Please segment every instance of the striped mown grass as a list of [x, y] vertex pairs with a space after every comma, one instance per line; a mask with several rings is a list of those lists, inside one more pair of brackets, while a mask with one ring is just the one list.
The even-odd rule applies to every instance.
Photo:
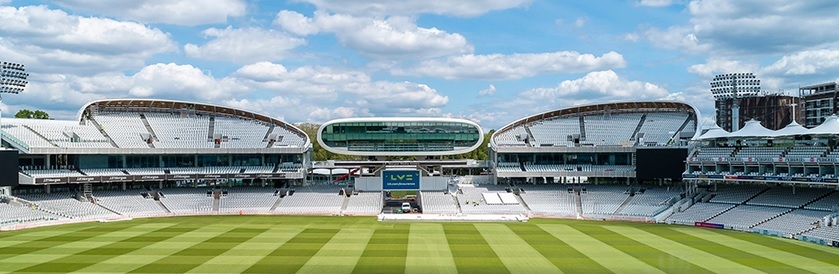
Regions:
[[740, 232], [667, 225], [551, 219], [532, 219], [527, 223], [412, 223], [378, 222], [372, 217], [250, 216], [207, 216], [200, 217], [157, 218], [108, 223], [83, 223], [0, 233], [0, 272], [5, 273], [482, 273], [772, 273], [839, 273], [839, 249], [790, 240]]

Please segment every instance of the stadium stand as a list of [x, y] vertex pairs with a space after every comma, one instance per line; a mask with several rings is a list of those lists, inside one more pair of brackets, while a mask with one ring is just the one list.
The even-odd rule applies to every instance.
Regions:
[[346, 196], [339, 194], [340, 188], [332, 186], [318, 186], [301, 189], [297, 189], [292, 195], [285, 196], [275, 210], [276, 212], [284, 214], [301, 214], [336, 215], [341, 213], [342, 207]]
[[269, 212], [274, 205], [278, 200], [279, 196], [275, 195], [276, 189], [272, 188], [250, 187], [237, 187], [233, 188], [224, 188], [228, 195], [221, 195], [219, 199], [219, 206], [218, 211], [222, 213], [247, 213], [251, 214], [256, 213], [264, 213]]
[[688, 225], [693, 225], [697, 222], [705, 222], [714, 217], [736, 206], [737, 205], [718, 203], [695, 203], [686, 210], [672, 214], [666, 219], [666, 223]]
[[566, 187], [562, 185], [529, 185], [520, 187], [526, 191], [519, 195], [533, 214], [564, 217], [572, 217], [577, 215], [577, 209], [574, 190], [570, 187]]
[[204, 188], [166, 188], [158, 190], [161, 195], [160, 200], [166, 208], [175, 214], [198, 214], [212, 211], [213, 207], [213, 199], [212, 195], [208, 194], [208, 190]]
[[788, 237], [791, 235], [799, 234], [806, 231], [811, 230], [817, 227], [817, 224], [821, 219], [829, 214], [829, 212], [801, 209], [797, 209], [790, 212], [770, 220], [755, 227], [756, 230], [767, 230], [781, 232], [783, 236]]
[[351, 215], [375, 215], [382, 212], [383, 204], [383, 197], [382, 192], [357, 192], [350, 196], [344, 214]]
[[424, 213], [437, 214], [452, 214], [459, 213], [457, 202], [453, 196], [443, 191], [421, 191], [420, 194], [422, 208]]
[[723, 224], [727, 227], [730, 227], [737, 230], [750, 231], [752, 227], [789, 212], [792, 209], [786, 208], [772, 207], [745, 205], [739, 205], [719, 215], [708, 220], [709, 223]]
[[98, 204], [117, 212], [121, 215], [131, 217], [160, 215], [166, 213], [166, 212], [154, 199], [147, 195], [146, 197], [142, 196], [141, 193], [145, 193], [145, 190], [138, 190], [128, 190], [124, 191], [118, 190], [94, 191], [94, 196]]

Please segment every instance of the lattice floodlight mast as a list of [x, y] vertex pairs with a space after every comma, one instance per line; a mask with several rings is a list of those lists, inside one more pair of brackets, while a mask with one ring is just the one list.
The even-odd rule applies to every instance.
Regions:
[[731, 132], [739, 130], [739, 98], [756, 96], [760, 91], [760, 80], [752, 73], [730, 73], [724, 74], [716, 75], [711, 82], [711, 91], [716, 101], [732, 99], [731, 116], [732, 127]]
[[[25, 72], [25, 68], [24, 65], [10, 62], [0, 61], [0, 102], [2, 102], [2, 94], [6, 93], [13, 94], [17, 94], [24, 91], [25, 86], [28, 84], [27, 79], [29, 74]], [[2, 118], [2, 114], [0, 111], [0, 118]]]

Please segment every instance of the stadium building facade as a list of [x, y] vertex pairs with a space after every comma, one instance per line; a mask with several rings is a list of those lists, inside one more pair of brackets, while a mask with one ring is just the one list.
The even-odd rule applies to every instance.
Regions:
[[[676, 102], [620, 102], [615, 103], [588, 105], [550, 111], [526, 117], [510, 123], [494, 133], [490, 142], [490, 155], [497, 179], [503, 183], [529, 182], [534, 183], [572, 183], [595, 182], [599, 180], [614, 180], [630, 182], [647, 179], [680, 178], [679, 173], [665, 174], [662, 169], [646, 170], [648, 160], [666, 164], [668, 159], [674, 159], [680, 166], [686, 154], [687, 141], [694, 137], [698, 131], [699, 111], [690, 105]], [[639, 153], [640, 149], [652, 153]]]
[[96, 100], [83, 106], [74, 120], [2, 119], [2, 146], [19, 152], [17, 160], [19, 191], [51, 192], [51, 188], [73, 189], [82, 186], [88, 194], [91, 188], [104, 186], [108, 187], [127, 188], [151, 185], [160, 188], [184, 184], [221, 184], [272, 185], [303, 181], [312, 143], [304, 132], [290, 124], [267, 116], [235, 108], [191, 102], [147, 99]]

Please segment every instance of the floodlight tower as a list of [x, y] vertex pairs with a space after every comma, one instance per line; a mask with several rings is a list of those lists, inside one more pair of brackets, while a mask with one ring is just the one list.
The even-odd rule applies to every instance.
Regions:
[[711, 82], [711, 91], [716, 101], [732, 100], [731, 113], [732, 132], [739, 130], [739, 98], [756, 96], [760, 90], [760, 80], [752, 73], [730, 73], [726, 74], [716, 75]]
[[[28, 82], [27, 81], [29, 74], [25, 72], [25, 68], [24, 65], [10, 62], [0, 61], [0, 102], [2, 102], [2, 94], [6, 93], [13, 94], [17, 94], [23, 91]], [[0, 120], [2, 117], [2, 112], [0, 112]]]

